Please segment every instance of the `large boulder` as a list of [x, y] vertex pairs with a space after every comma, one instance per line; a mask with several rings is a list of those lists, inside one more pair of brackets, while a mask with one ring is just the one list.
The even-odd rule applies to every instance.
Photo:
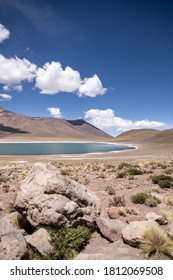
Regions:
[[35, 227], [39, 225], [48, 225], [56, 227], [68, 226], [75, 226], [81, 224], [85, 224], [90, 227], [94, 226], [96, 217], [100, 214], [101, 209], [99, 200], [95, 194], [90, 191], [84, 186], [62, 175], [58, 169], [50, 164], [36, 163], [33, 166], [30, 172], [21, 185], [15, 204], [16, 210], [26, 217], [30, 224]]
[[19, 260], [25, 255], [27, 248], [27, 244], [22, 233], [22, 231], [14, 227], [12, 223], [13, 218], [18, 214], [14, 213], [4, 217], [0, 219], [0, 259], [3, 260]]
[[130, 223], [122, 230], [122, 233], [124, 242], [130, 245], [135, 247], [139, 247], [141, 243], [143, 236], [144, 231], [148, 228], [151, 227], [156, 227], [159, 225], [154, 221], [134, 221]]

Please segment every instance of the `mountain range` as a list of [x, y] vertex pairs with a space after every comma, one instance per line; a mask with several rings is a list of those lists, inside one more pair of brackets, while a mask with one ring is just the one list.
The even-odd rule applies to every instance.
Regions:
[[47, 117], [31, 117], [20, 114], [6, 110], [0, 106], [0, 138], [9, 139], [34, 140], [38, 139], [53, 140], [103, 140], [116, 142], [143, 143], [168, 143], [173, 142], [173, 128], [165, 130], [143, 129], [136, 129], [124, 132], [117, 137], [113, 137], [94, 126], [82, 119], [74, 120], [69, 120]]
[[108, 139], [112, 138], [111, 136], [92, 125], [82, 119], [74, 120], [69, 120], [47, 117], [31, 117], [5, 110], [4, 108], [0, 107], [0, 138], [8, 137], [13, 138], [27, 139], [30, 140], [38, 138], [44, 138], [55, 139], [53, 138], [62, 139], [92, 139]]

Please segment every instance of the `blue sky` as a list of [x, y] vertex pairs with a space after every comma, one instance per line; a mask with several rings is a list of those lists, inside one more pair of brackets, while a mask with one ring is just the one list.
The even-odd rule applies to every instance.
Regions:
[[141, 128], [167, 129], [173, 126], [172, 112], [173, 98], [173, 2], [168, 0], [146, 0], [142, 1], [136, 0], [66, 0], [62, 1], [58, 0], [0, 0], [0, 105], [6, 109], [31, 116], [37, 116], [54, 117], [68, 119], [75, 119], [82, 118], [109, 133], [116, 135], [127, 130]]

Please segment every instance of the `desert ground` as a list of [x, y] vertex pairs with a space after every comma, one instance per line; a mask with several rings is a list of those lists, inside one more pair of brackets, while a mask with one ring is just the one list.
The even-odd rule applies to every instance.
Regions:
[[[169, 222], [173, 221], [173, 187], [169, 188], [161, 187], [152, 181], [151, 176], [163, 174], [167, 176], [173, 176], [173, 143], [168, 143], [152, 144], [130, 143], [138, 148], [137, 149], [128, 151], [108, 153], [103, 154], [79, 155], [27, 156], [0, 156], [0, 218], [13, 211], [13, 204], [20, 187], [21, 182], [27, 175], [33, 164], [37, 162], [48, 162], [57, 167], [63, 175], [68, 177], [86, 186], [98, 196], [101, 202], [102, 208], [102, 215], [106, 217], [117, 218], [128, 223], [132, 221], [138, 221], [145, 220], [147, 212], [153, 212], [164, 217]], [[109, 244], [109, 241], [100, 235], [95, 234], [82, 253], [91, 254], [98, 253], [98, 249]], [[139, 193], [144, 193], [148, 195], [148, 200], [144, 203], [133, 203], [132, 196]]]

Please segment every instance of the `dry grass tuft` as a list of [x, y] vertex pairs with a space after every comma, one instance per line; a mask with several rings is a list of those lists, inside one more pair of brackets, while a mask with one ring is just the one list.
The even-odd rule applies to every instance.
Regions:
[[144, 232], [143, 237], [141, 242], [141, 246], [142, 251], [146, 254], [148, 259], [164, 259], [167, 257], [171, 259], [173, 258], [173, 242], [163, 230], [158, 227], [150, 227]]
[[162, 210], [161, 213], [164, 219], [168, 221], [168, 222], [172, 222], [173, 220], [173, 212], [169, 210]]
[[117, 208], [117, 213], [121, 216], [126, 217], [127, 213], [126, 208], [122, 206]]

